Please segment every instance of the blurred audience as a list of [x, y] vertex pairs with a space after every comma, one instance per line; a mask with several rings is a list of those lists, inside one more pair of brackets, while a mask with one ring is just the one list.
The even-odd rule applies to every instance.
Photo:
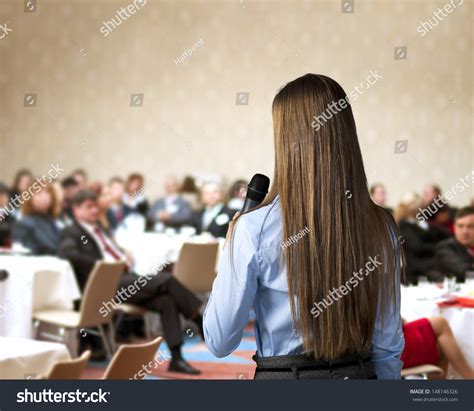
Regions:
[[232, 210], [241, 211], [246, 197], [247, 189], [247, 182], [243, 180], [238, 180], [233, 183], [230, 189], [229, 194], [229, 201], [227, 207]]
[[449, 276], [456, 276], [458, 281], [465, 281], [466, 272], [470, 271], [474, 271], [474, 207], [470, 206], [459, 210], [455, 216], [454, 231], [455, 236], [439, 243], [436, 248], [435, 254], [437, 269], [442, 273]]
[[[124, 302], [141, 306], [147, 309], [160, 313], [165, 340], [170, 348], [172, 357], [169, 367], [169, 371], [196, 375], [201, 372], [185, 361], [181, 354], [182, 334], [180, 319], [181, 315], [196, 322], [202, 336], [202, 318], [199, 311], [202, 302], [169, 273], [162, 272], [158, 275], [151, 273], [146, 278], [145, 284], [139, 281], [140, 287], [137, 287], [138, 276], [134, 273], [126, 270], [119, 285], [119, 289], [129, 289], [135, 286], [135, 291], [124, 301], [121, 293], [117, 298], [120, 303]], [[83, 289], [94, 265], [97, 260], [112, 261], [130, 261], [125, 252], [115, 242], [103, 228], [99, 222], [100, 214], [100, 208], [96, 194], [86, 190], [80, 190], [73, 199], [73, 210], [75, 221], [71, 226], [65, 228], [62, 232], [58, 255], [70, 261], [75, 271], [79, 285]]]
[[144, 178], [141, 174], [137, 173], [133, 173], [128, 176], [127, 181], [125, 187], [125, 192], [123, 196], [123, 200], [124, 212], [125, 216], [135, 213], [141, 214], [142, 216], [146, 217], [148, 210], [148, 202], [144, 195]]
[[208, 232], [215, 237], [225, 237], [230, 223], [236, 211], [228, 208], [224, 205], [224, 195], [220, 186], [216, 183], [211, 182], [203, 185], [201, 192], [201, 201], [204, 208], [200, 211], [193, 212], [191, 219], [191, 223], [196, 229], [198, 234], [204, 232]]
[[30, 250], [33, 255], [55, 255], [59, 244], [60, 230], [56, 220], [59, 213], [59, 209], [54, 189], [50, 184], [43, 187], [22, 204], [22, 218], [14, 223], [12, 231], [12, 243], [19, 243], [24, 247]]
[[405, 281], [409, 283], [417, 283], [418, 276], [426, 276], [435, 281], [442, 279], [440, 273], [436, 271], [436, 266], [434, 256], [434, 252], [436, 244], [448, 236], [423, 220], [419, 221], [416, 217], [422, 204], [422, 199], [417, 193], [408, 193], [397, 207], [394, 214], [399, 226], [401, 237], [401, 241], [405, 253], [406, 263], [405, 271], [406, 275]]
[[179, 184], [176, 178], [172, 177], [168, 177], [165, 182], [165, 189], [166, 195], [155, 202], [149, 210], [148, 217], [156, 231], [161, 231], [166, 227], [178, 228], [190, 221], [191, 215], [191, 205], [179, 194], [180, 188]]

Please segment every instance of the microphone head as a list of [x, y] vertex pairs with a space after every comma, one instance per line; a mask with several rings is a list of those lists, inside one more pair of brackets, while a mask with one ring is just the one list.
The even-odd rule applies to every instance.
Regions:
[[266, 176], [262, 174], [255, 174], [250, 181], [248, 185], [247, 197], [255, 201], [261, 202], [267, 194], [270, 183], [270, 179]]

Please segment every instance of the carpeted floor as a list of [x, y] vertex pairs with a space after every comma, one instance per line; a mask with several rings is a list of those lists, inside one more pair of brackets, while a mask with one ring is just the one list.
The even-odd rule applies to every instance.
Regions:
[[[243, 338], [238, 348], [230, 355], [224, 358], [217, 358], [210, 353], [205, 344], [199, 337], [191, 333], [184, 335], [183, 356], [188, 361], [196, 368], [203, 372], [197, 376], [191, 376], [178, 373], [167, 372], [169, 351], [167, 346], [164, 342], [160, 347], [155, 357], [156, 361], [151, 374], [148, 378], [153, 379], [253, 379], [255, 364], [251, 358], [255, 353], [256, 347], [253, 329], [253, 326], [249, 325], [244, 332]], [[85, 379], [101, 379], [108, 362], [91, 362], [85, 371], [83, 377]]]

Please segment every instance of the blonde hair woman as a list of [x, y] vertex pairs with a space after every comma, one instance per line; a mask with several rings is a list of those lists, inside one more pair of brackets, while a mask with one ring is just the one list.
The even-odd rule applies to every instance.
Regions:
[[252, 306], [256, 314], [254, 326], [257, 346], [255, 379], [360, 378], [399, 378], [401, 366], [400, 355], [403, 349], [403, 337], [399, 312], [400, 254], [396, 224], [389, 213], [370, 199], [354, 118], [345, 92], [337, 82], [323, 75], [307, 74], [287, 84], [276, 95], [272, 108], [274, 132], [275, 170], [272, 187], [264, 203], [258, 208], [237, 218], [230, 230], [204, 319], [205, 340], [210, 350], [219, 357], [228, 355], [239, 346]]

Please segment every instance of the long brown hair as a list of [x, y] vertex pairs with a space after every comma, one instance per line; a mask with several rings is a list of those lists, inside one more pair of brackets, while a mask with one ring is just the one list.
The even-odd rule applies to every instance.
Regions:
[[[316, 358], [334, 359], [369, 349], [374, 329], [378, 303], [383, 315], [388, 304], [395, 304], [396, 288], [398, 284], [396, 272], [400, 269], [397, 241], [398, 233], [395, 222], [387, 211], [373, 203], [368, 192], [367, 181], [351, 108], [345, 92], [337, 82], [323, 75], [307, 74], [285, 85], [274, 98], [272, 109], [274, 130], [275, 160], [275, 172], [270, 192], [260, 207], [270, 204], [279, 196], [283, 222], [283, 243], [306, 228], [304, 237], [284, 250], [292, 316], [295, 329], [301, 331], [305, 350]], [[326, 298], [333, 289], [338, 289], [365, 266], [372, 256], [383, 264], [366, 275], [346, 294], [315, 316], [312, 310], [315, 304]], [[329, 114], [329, 106], [334, 102], [345, 108]], [[316, 117], [325, 112], [325, 121], [316, 123]]]

